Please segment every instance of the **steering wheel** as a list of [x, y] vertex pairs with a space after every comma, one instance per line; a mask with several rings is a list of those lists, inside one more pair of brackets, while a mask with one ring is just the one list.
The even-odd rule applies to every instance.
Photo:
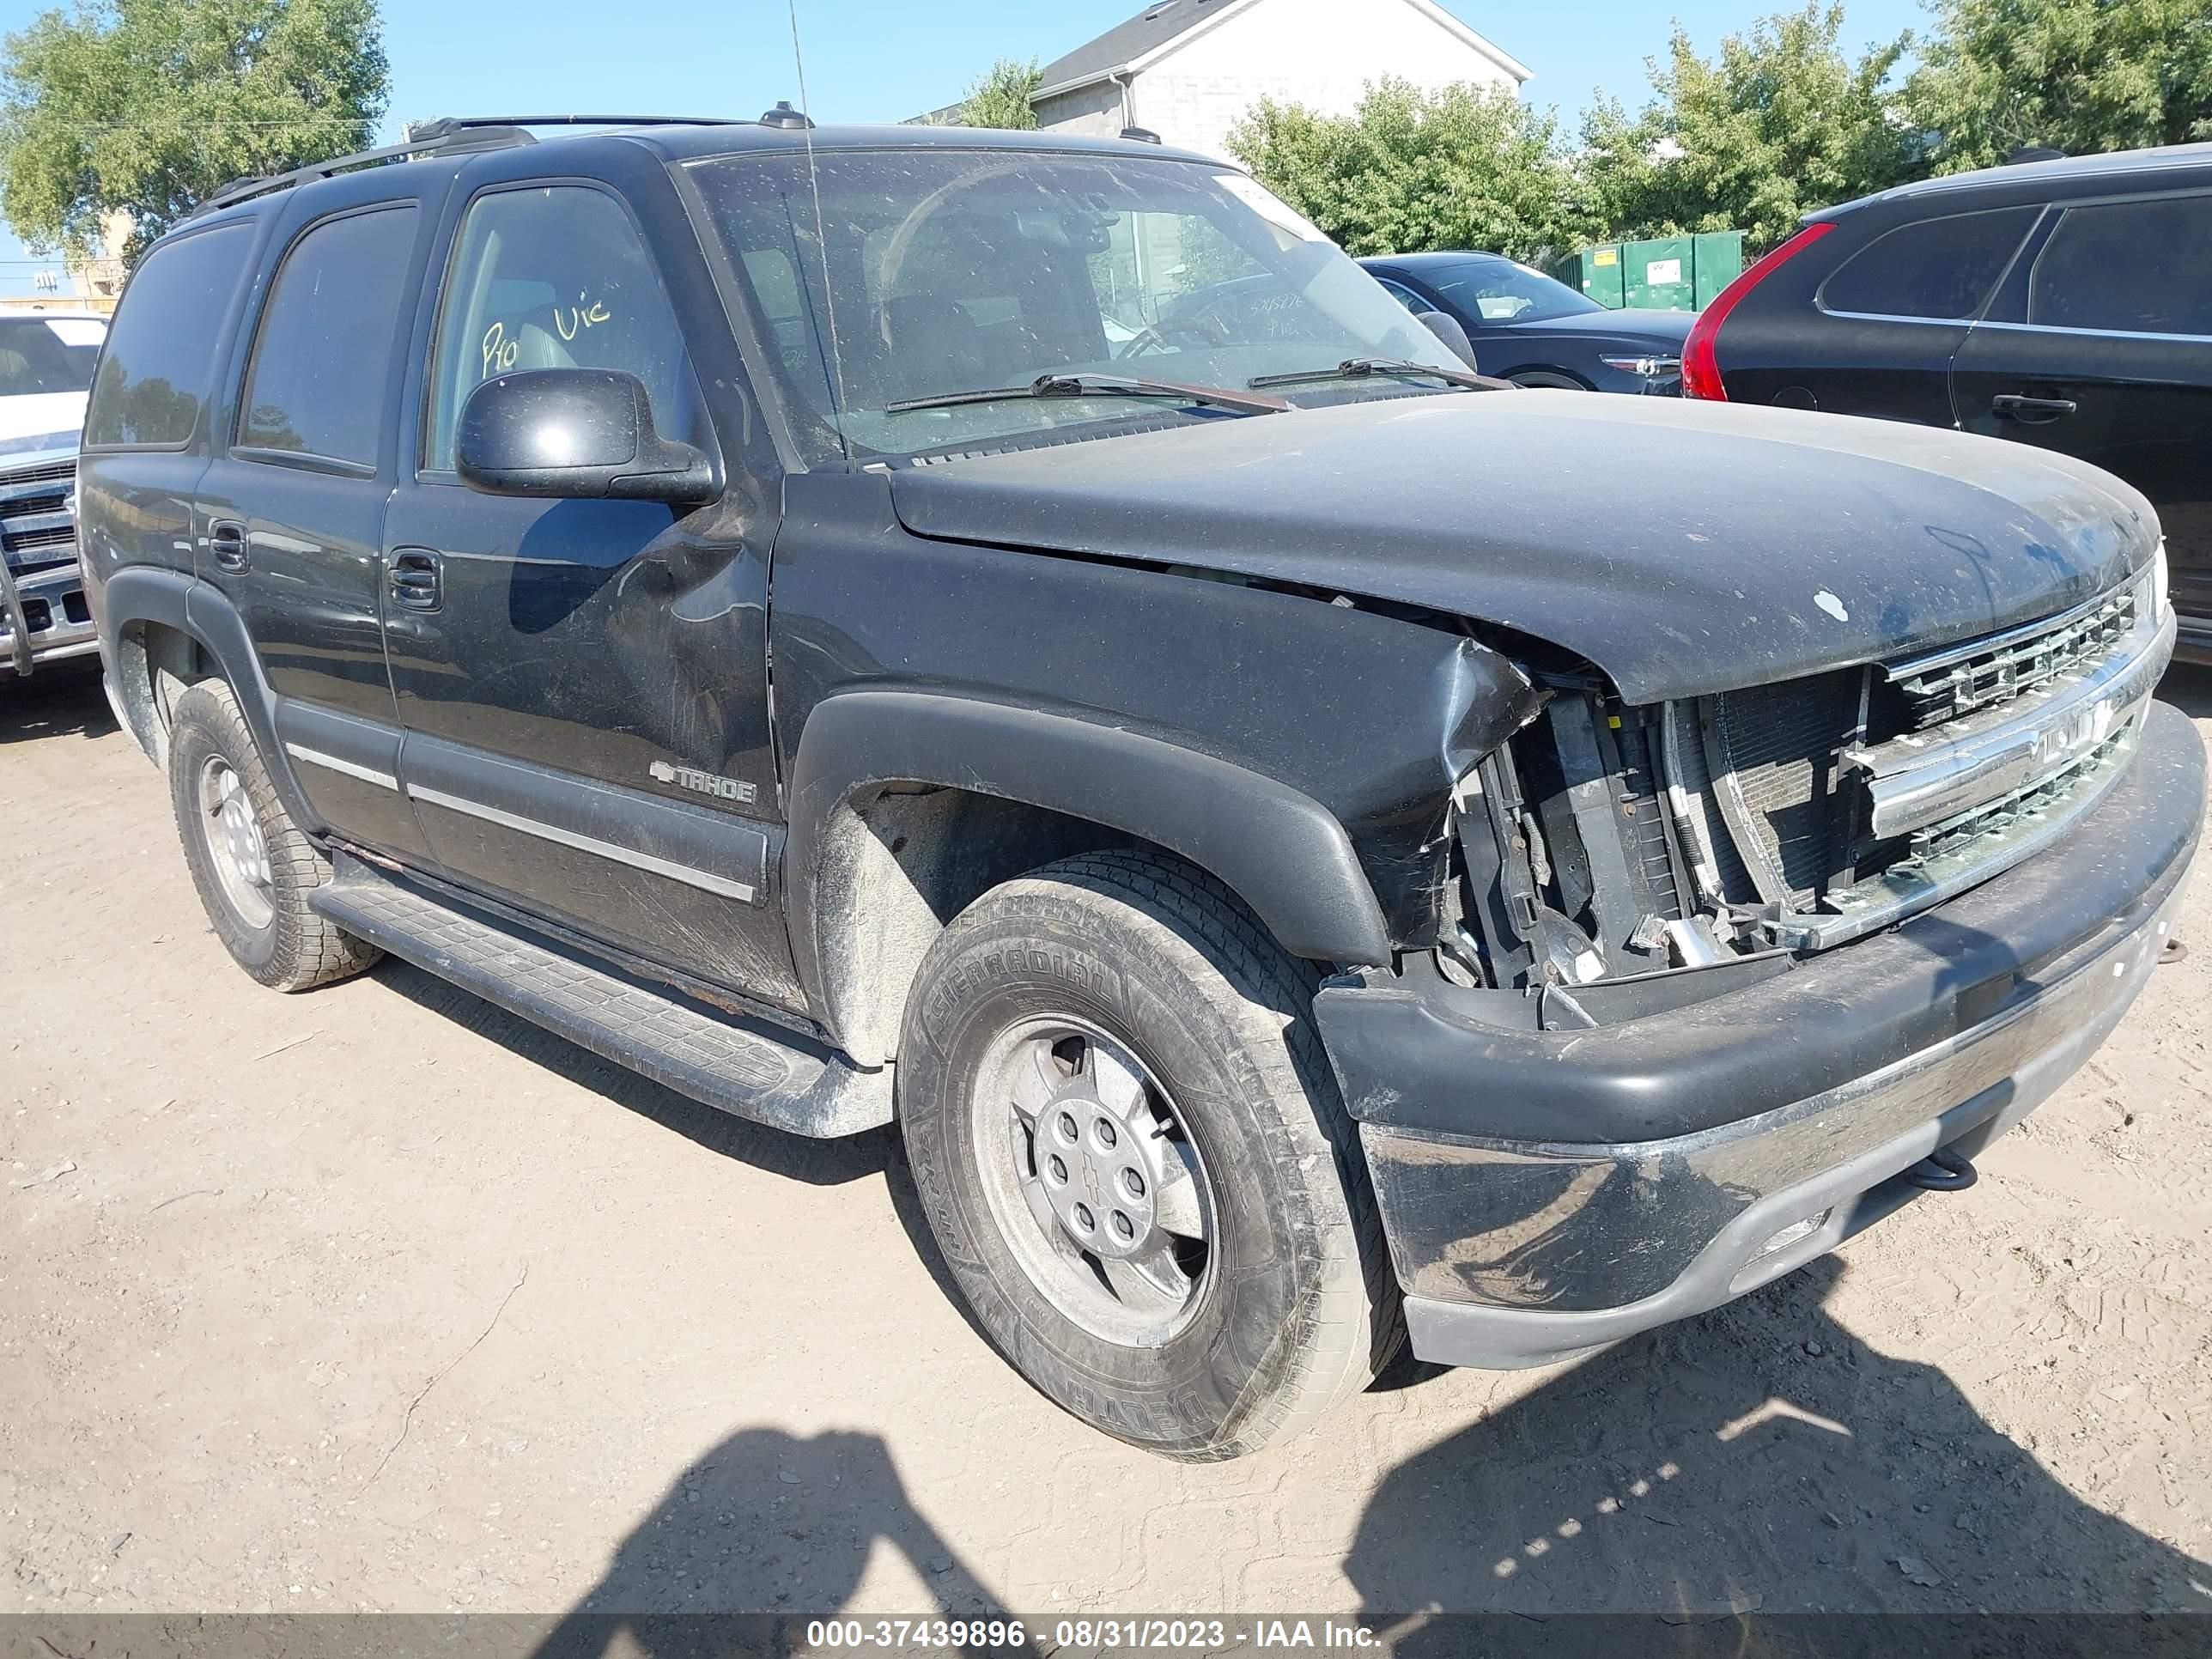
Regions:
[[1182, 340], [1203, 349], [1228, 343], [1229, 336], [1217, 301], [1200, 307], [1187, 315], [1166, 319], [1142, 329], [1114, 354], [1116, 362], [1137, 357], [1153, 352], [1164, 352], [1178, 349], [1176, 342]]

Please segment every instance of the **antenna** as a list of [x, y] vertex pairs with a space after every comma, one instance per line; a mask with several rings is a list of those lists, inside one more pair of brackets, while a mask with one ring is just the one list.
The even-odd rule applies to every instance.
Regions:
[[[849, 408], [835, 297], [834, 276], [827, 246], [826, 224], [820, 189], [811, 120], [800, 116], [808, 167], [810, 187], [817, 221], [817, 252], [822, 261], [824, 301], [838, 412], [842, 416]], [[787, 6], [801, 106], [811, 106], [805, 80], [796, 0], [787, 0]], [[839, 441], [849, 465], [851, 459], [850, 443], [842, 419], [837, 423]]]

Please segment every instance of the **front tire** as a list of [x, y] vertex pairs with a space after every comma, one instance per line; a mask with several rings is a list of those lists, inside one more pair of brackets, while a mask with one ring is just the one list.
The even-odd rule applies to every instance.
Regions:
[[1400, 1339], [1396, 1290], [1356, 1140], [1310, 1017], [1316, 970], [1284, 953], [1225, 890], [1191, 868], [1145, 854], [1108, 853], [1065, 860], [989, 891], [951, 925], [927, 955], [910, 997], [898, 1060], [899, 1109], [909, 1162], [936, 1239], [978, 1321], [1023, 1376], [1074, 1415], [1125, 1441], [1185, 1462], [1230, 1458], [1296, 1435], [1375, 1376]]
[[288, 817], [231, 689], [221, 680], [197, 682], [176, 699], [167, 747], [172, 798], [187, 865], [213, 929], [237, 963], [263, 985], [289, 993], [349, 977], [375, 964], [382, 952], [344, 933], [308, 906], [311, 894], [331, 879], [331, 867]]

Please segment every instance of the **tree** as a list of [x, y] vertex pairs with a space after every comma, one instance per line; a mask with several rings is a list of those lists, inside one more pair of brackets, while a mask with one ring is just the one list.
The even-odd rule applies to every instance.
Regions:
[[1898, 111], [1887, 82], [1911, 41], [1908, 33], [1850, 62], [1840, 47], [1843, 8], [1814, 6], [1759, 21], [1747, 35], [1726, 37], [1715, 63], [1698, 58], [1684, 30], [1675, 27], [1666, 61], [1650, 65], [1656, 99], [1632, 118], [1616, 100], [1606, 100], [1584, 117], [1582, 170], [1591, 207], [1612, 234], [1631, 238], [1743, 228], [1754, 251], [1771, 246], [1793, 233], [1803, 213], [1903, 182], [1923, 167], [1921, 142]]
[[1995, 164], [2020, 145], [2051, 145], [2077, 155], [2212, 138], [2212, 13], [2202, 0], [1938, 0], [1940, 27], [1906, 88], [1906, 104], [1915, 118], [1936, 137], [1936, 171], [1949, 173]]
[[1528, 107], [1509, 91], [1457, 84], [1431, 94], [1401, 81], [1386, 80], [1371, 86], [1351, 117], [1328, 117], [1298, 105], [1262, 100], [1232, 131], [1228, 146], [1257, 178], [1353, 254], [1476, 247], [1532, 260], [1565, 250], [1586, 237], [1591, 227], [1574, 198], [1574, 179], [1558, 141], [1556, 115]]
[[951, 118], [952, 125], [1027, 131], [1038, 127], [1032, 100], [1043, 79], [1036, 62], [1000, 59], [974, 84]]
[[388, 78], [375, 0], [96, 0], [71, 12], [48, 11], [6, 40], [0, 58], [0, 210], [28, 245], [88, 257], [99, 246], [104, 218], [119, 209], [134, 224], [128, 259], [220, 185], [237, 177], [285, 170], [367, 146], [386, 112]]

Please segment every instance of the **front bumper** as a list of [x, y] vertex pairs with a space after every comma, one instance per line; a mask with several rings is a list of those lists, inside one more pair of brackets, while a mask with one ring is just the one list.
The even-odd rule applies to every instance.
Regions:
[[92, 656], [99, 651], [98, 629], [89, 612], [79, 564], [72, 562], [32, 573], [14, 574], [15, 605], [0, 605], [0, 679], [15, 675], [25, 659], [17, 651], [13, 616], [19, 607], [27, 626], [29, 665], [36, 666], [70, 659]]
[[1990, 880], [1884, 933], [1809, 958], [1766, 981], [1668, 1013], [1592, 1030], [1538, 1030], [1504, 1017], [1521, 999], [1435, 984], [1413, 991], [1376, 979], [1323, 989], [1316, 1008], [1371, 1170], [1418, 1356], [1437, 1362], [1503, 1368], [1550, 1363], [1711, 1308], [1800, 1266], [1893, 1210], [1916, 1190], [1896, 1177], [1938, 1146], [1970, 1155], [2027, 1115], [2094, 1051], [2137, 994], [2171, 930], [2205, 810], [2204, 750], [2191, 722], [2171, 707], [2153, 705], [2133, 762], [2062, 841]]

